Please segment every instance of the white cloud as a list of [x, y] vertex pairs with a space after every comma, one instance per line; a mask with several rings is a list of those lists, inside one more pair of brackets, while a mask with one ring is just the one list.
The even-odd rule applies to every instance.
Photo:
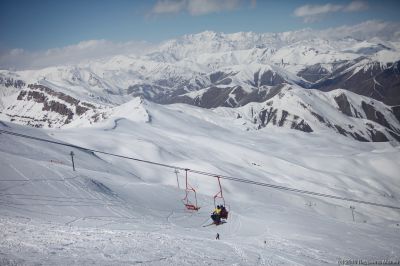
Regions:
[[379, 21], [375, 20], [366, 21], [356, 25], [348, 26], [342, 26], [334, 28], [325, 29], [317, 32], [318, 35], [324, 38], [329, 38], [333, 36], [337, 38], [341, 38], [349, 36], [359, 39], [363, 40], [367, 40], [373, 38], [379, 38], [383, 40], [392, 41], [400, 41], [399, 36], [400, 38], [400, 23]]
[[342, 9], [344, 10], [342, 11], [349, 12], [355, 12], [362, 11], [368, 9], [368, 6], [366, 2], [362, 1], [353, 1]]
[[186, 5], [187, 4], [185, 0], [159, 0], [155, 5], [152, 10], [152, 13], [156, 14], [175, 13], [181, 12], [181, 11], [185, 9]]
[[241, 6], [243, 2], [249, 2], [252, 7], [254, 7], [257, 1], [253, 0], [249, 1], [239, 0], [158, 0], [151, 10], [151, 14], [175, 14], [181, 12], [186, 12], [191, 15], [196, 16], [225, 11], [233, 10]]
[[232, 10], [238, 7], [240, 4], [239, 0], [189, 0], [188, 3], [187, 9], [191, 15], [202, 15], [211, 13], [220, 12], [226, 10]]
[[326, 15], [330, 13], [341, 12], [357, 12], [362, 11], [368, 9], [368, 6], [366, 2], [358, 0], [355, 0], [346, 5], [341, 5], [328, 3], [323, 5], [304, 5], [299, 7], [294, 10], [294, 15], [298, 17], [302, 18], [305, 23], [309, 23], [317, 21], [321, 19]]
[[78, 63], [86, 60], [95, 59], [122, 54], [142, 54], [153, 48], [151, 44], [144, 42], [135, 42], [133, 41], [121, 43], [117, 43], [105, 40], [89, 40], [87, 41], [83, 41], [77, 44], [59, 48], [53, 48], [45, 51], [31, 52], [20, 49], [14, 49], [7, 51], [1, 51], [0, 58], [0, 69], [6, 69], [10, 68], [23, 69], [41, 68], [49, 66]]
[[298, 8], [294, 11], [294, 14], [299, 17], [303, 17], [312, 16], [329, 13], [338, 11], [342, 9], [342, 5], [324, 4], [326, 5], [305, 5]]
[[10, 55], [17, 56], [24, 53], [24, 50], [19, 48], [15, 48], [17, 49], [13, 49], [10, 51]]

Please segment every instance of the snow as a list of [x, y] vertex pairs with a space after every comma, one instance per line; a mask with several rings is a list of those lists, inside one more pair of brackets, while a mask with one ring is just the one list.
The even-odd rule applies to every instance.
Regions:
[[379, 60], [379, 62], [384, 63], [393, 63], [399, 60], [400, 60], [400, 56], [398, 52], [397, 51], [389, 50], [382, 50], [373, 55], [373, 60]]
[[[189, 182], [197, 190], [200, 210], [195, 213], [185, 210], [181, 200], [184, 195], [184, 172], [178, 173], [179, 188], [174, 170], [100, 154], [94, 154], [77, 149], [0, 134], [0, 264], [85, 265], [136, 265], [306, 265], [337, 264], [339, 259], [399, 260], [399, 215], [398, 210], [301, 195], [225, 180], [221, 180], [230, 214], [227, 225], [202, 227], [211, 222], [209, 216], [213, 206], [213, 197], [218, 191], [217, 179], [189, 173]], [[83, 119], [76, 124], [64, 129], [35, 129], [4, 122], [0, 123], [2, 129], [75, 144], [94, 149], [184, 167], [280, 185], [391, 205], [400, 206], [399, 166], [400, 148], [386, 143], [361, 143], [327, 132], [304, 133], [282, 128], [266, 128], [256, 131], [245, 131], [241, 125], [233, 123], [231, 117], [219, 114], [225, 109], [208, 110], [182, 104], [163, 106], [137, 99], [115, 108], [106, 109], [107, 119], [94, 125]], [[76, 171], [72, 171], [69, 152], [75, 152]], [[352, 221], [350, 206], [355, 206], [355, 222]], [[222, 236], [220, 240], [214, 239], [217, 232]]]

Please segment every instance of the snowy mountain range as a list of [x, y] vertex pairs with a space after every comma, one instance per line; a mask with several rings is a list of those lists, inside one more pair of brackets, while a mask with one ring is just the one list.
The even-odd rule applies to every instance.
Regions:
[[371, 38], [362, 40], [349, 37], [330, 37], [306, 30], [292, 32], [259, 34], [250, 32], [226, 34], [207, 31], [167, 41], [145, 55], [121, 55], [69, 65], [49, 67], [41, 69], [12, 71], [0, 70], [0, 116], [2, 120], [39, 127], [64, 127], [73, 125], [75, 121], [86, 120], [89, 124], [104, 119], [122, 104], [127, 103], [136, 97], [161, 104], [185, 103], [203, 108], [213, 108], [214, 112], [230, 117], [233, 123], [242, 123], [244, 130], [255, 130], [268, 126], [275, 126], [311, 132], [328, 130], [362, 141], [400, 141], [400, 78], [398, 66], [400, 59], [400, 41]]

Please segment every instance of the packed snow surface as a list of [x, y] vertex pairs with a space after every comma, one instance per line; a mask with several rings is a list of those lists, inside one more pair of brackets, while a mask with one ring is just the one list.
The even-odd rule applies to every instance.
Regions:
[[[296, 194], [222, 179], [223, 193], [230, 213], [227, 224], [203, 227], [211, 223], [209, 215], [214, 206], [213, 197], [219, 190], [216, 178], [189, 173], [189, 184], [196, 189], [200, 209], [197, 213], [185, 210], [181, 200], [184, 196], [184, 172], [129, 160], [4, 134], [0, 134], [0, 265], [136, 265], [319, 265], [326, 264], [337, 265], [340, 259], [387, 260], [398, 261], [400, 252], [399, 210]], [[89, 148], [157, 162], [295, 188], [396, 206], [400, 206], [400, 149], [388, 143], [364, 143], [326, 132], [309, 134], [282, 128], [266, 128], [256, 131], [247, 131], [216, 111], [179, 104], [164, 106], [136, 100], [117, 107], [105, 121], [91, 125], [82, 120], [70, 125], [69, 129], [34, 129], [0, 121], [0, 129], [58, 141], [62, 141]], [[76, 171], [71, 168], [70, 151], [74, 152]], [[354, 206], [354, 222], [350, 206]], [[220, 240], [215, 240], [216, 233], [220, 233]]]

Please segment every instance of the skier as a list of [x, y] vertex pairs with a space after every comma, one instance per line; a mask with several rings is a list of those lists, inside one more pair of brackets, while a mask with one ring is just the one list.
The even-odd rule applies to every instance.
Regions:
[[216, 235], [216, 240], [219, 240], [220, 238], [220, 236], [218, 232]]

